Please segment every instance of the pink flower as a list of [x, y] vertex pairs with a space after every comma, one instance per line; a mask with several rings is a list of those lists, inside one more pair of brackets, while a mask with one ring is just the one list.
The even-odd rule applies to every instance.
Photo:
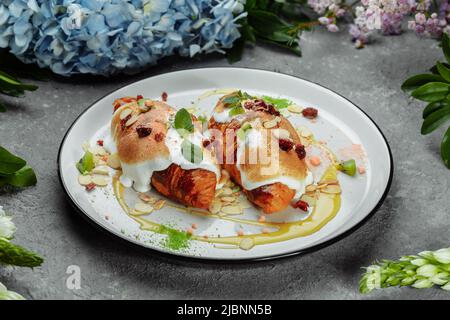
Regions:
[[421, 13], [417, 13], [415, 16], [415, 21], [416, 19], [417, 24], [425, 24], [426, 20], [427, 20], [425, 14]]
[[408, 29], [413, 30], [415, 30], [416, 26], [416, 22], [414, 20], [410, 20], [409, 22], [408, 20]]
[[318, 19], [319, 23], [321, 23], [323, 25], [328, 25], [330, 22], [328, 18], [326, 17], [319, 17]]
[[328, 31], [333, 32], [338, 32], [339, 30], [338, 26], [335, 24], [329, 24], [327, 27]]

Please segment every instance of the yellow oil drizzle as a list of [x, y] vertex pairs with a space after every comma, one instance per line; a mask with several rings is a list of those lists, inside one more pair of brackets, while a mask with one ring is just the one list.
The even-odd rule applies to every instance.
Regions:
[[[208, 214], [202, 211], [191, 208], [187, 208], [175, 205], [170, 205], [178, 210], [215, 219], [220, 219], [241, 224], [253, 225], [270, 228], [274, 228], [278, 230], [268, 233], [263, 233], [239, 236], [211, 237], [207, 238], [193, 235], [190, 239], [209, 243], [230, 245], [238, 247], [244, 250], [248, 250], [257, 245], [275, 243], [310, 235], [318, 231], [336, 216], [340, 208], [341, 198], [340, 194], [328, 194], [320, 192], [313, 210], [307, 218], [299, 221], [282, 223], [274, 222], [261, 222], [252, 220], [235, 218], [227, 216], [221, 216], [214, 214]], [[124, 188], [116, 175], [113, 180], [113, 186], [115, 195], [124, 211], [133, 219], [140, 224], [141, 230], [159, 232], [161, 225], [138, 216], [131, 214], [132, 211], [123, 198]], [[322, 180], [337, 180], [337, 170], [333, 164], [324, 173]]]

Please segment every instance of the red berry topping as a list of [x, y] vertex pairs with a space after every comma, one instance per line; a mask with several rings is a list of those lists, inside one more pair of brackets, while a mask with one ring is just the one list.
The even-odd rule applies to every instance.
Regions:
[[287, 151], [289, 151], [294, 147], [294, 143], [290, 140], [286, 139], [279, 139], [279, 146], [281, 150], [289, 152]]
[[303, 109], [302, 113], [304, 117], [311, 119], [312, 119], [316, 118], [318, 114], [318, 110], [314, 108], [309, 107], [304, 109]]
[[306, 151], [304, 146], [300, 144], [298, 144], [295, 146], [295, 150], [299, 159], [302, 160], [306, 157]]
[[97, 143], [97, 145], [102, 146], [104, 145], [104, 141], [102, 140], [98, 140]]
[[162, 101], [166, 102], [168, 97], [168, 96], [167, 92], [163, 92], [161, 96], [162, 97]]
[[139, 138], [143, 138], [149, 136], [151, 134], [152, 130], [152, 128], [141, 125], [137, 127], [136, 128], [137, 133], [139, 137]]
[[163, 141], [163, 140], [165, 137], [164, 133], [160, 132], [156, 134], [155, 135], [155, 140], [156, 142], [160, 142]]
[[96, 186], [95, 183], [90, 183], [86, 185], [85, 188], [87, 191], [93, 191], [91, 190], [95, 189]]
[[307, 212], [309, 207], [309, 204], [306, 202], [302, 200], [300, 200], [298, 201], [292, 205], [293, 208], [297, 208], [303, 211]]

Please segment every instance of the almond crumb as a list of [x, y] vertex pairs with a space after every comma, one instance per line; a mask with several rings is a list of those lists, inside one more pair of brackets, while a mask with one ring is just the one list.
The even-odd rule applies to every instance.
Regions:
[[358, 166], [358, 169], [357, 167], [359, 174], [365, 174], [366, 172], [366, 170], [364, 166]]
[[196, 223], [194, 223], [191, 225], [192, 229], [197, 229], [198, 227]]
[[265, 222], [266, 221], [266, 217], [264, 216], [260, 216], [258, 220], [260, 222]]
[[317, 156], [312, 156], [309, 160], [309, 161], [311, 164], [311, 165], [315, 166], [319, 166], [321, 163], [321, 159]]
[[262, 231], [262, 233], [266, 234], [270, 233], [270, 230], [267, 228], [263, 228]]
[[239, 236], [243, 236], [244, 234], [244, 230], [243, 229], [239, 229], [237, 232], [238, 237]]

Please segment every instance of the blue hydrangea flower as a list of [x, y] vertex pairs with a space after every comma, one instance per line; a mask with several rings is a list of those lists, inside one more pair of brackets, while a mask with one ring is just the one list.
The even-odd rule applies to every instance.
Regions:
[[219, 52], [232, 47], [234, 41], [240, 37], [238, 20], [246, 15], [243, 11], [242, 0], [2, 0], [0, 6], [0, 48], [7, 48], [20, 59], [27, 63], [36, 63], [42, 67], [49, 67], [53, 72], [63, 75], [87, 73], [108, 75], [122, 71], [133, 71], [156, 63], [160, 58], [175, 54], [191, 57], [201, 53]]

